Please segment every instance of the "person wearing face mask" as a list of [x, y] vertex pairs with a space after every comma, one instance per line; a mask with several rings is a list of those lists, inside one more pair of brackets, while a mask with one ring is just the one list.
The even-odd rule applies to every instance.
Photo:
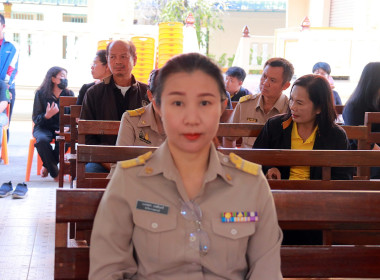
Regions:
[[85, 84], [80, 89], [76, 105], [82, 105], [84, 97], [88, 89], [94, 85], [99, 83], [103, 81], [103, 79], [112, 75], [112, 74], [107, 64], [106, 50], [98, 50], [92, 64], [91, 69], [91, 73], [95, 81], [91, 83]]
[[34, 124], [33, 135], [36, 139], [36, 143], [35, 146], [43, 162], [43, 166], [41, 172], [41, 177], [47, 177], [49, 173], [57, 182], [58, 178], [58, 167], [57, 165], [59, 161], [59, 146], [57, 143], [53, 149], [50, 143], [56, 136], [59, 129], [59, 101], [61, 96], [75, 96], [72, 91], [67, 89], [68, 84], [67, 75], [67, 69], [55, 66], [49, 69], [41, 85], [35, 95], [32, 119]]

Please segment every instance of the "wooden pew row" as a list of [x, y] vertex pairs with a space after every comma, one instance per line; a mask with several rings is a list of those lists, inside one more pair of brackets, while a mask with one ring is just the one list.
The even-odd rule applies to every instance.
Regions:
[[[287, 166], [291, 165], [310, 166], [323, 166], [323, 180], [301, 181], [294, 182], [286, 180], [269, 180], [271, 187], [278, 189], [336, 189], [357, 190], [361, 189], [372, 190], [380, 190], [380, 181], [359, 180], [345, 181], [336, 181], [330, 180], [331, 171], [331, 167], [353, 167], [357, 166], [364, 167], [375, 166], [380, 165], [380, 151], [344, 151], [314, 150], [310, 151], [284, 150], [234, 149], [229, 149], [221, 148], [220, 151], [225, 154], [234, 153], [245, 159], [264, 165], [268, 165]], [[88, 162], [115, 162], [123, 160], [130, 159], [149, 151], [153, 151], [157, 148], [146, 147], [104, 146], [79, 144], [77, 157], [78, 175], [77, 187], [100, 188], [105, 188], [109, 180], [105, 178], [90, 178], [85, 176], [84, 169], [84, 164]]]
[[59, 98], [59, 129], [60, 133], [57, 137], [57, 141], [59, 144], [59, 164], [58, 185], [61, 189], [63, 186], [64, 174], [70, 174], [70, 170], [69, 165], [65, 162], [64, 158], [65, 152], [65, 144], [70, 142], [70, 131], [65, 131], [65, 127], [70, 126], [70, 120], [71, 110], [69, 110], [69, 106], [76, 104], [77, 100], [77, 97], [71, 96], [63, 96]]
[[[380, 231], [380, 192], [372, 191], [291, 191], [286, 191], [272, 191], [276, 206], [279, 223], [282, 229], [314, 229], [328, 231], [350, 230], [355, 231], [371, 230]], [[282, 266], [283, 277], [300, 277], [307, 278], [324, 277], [371, 278], [380, 277], [380, 245], [369, 243], [365, 246], [359, 245], [349, 246], [342, 245], [304, 246], [282, 246], [281, 250]], [[68, 223], [88, 223], [92, 224], [96, 211], [104, 190], [84, 189], [57, 189], [56, 221], [55, 262], [55, 279], [87, 279], [89, 264], [89, 249], [87, 241], [69, 239], [70, 235]]]

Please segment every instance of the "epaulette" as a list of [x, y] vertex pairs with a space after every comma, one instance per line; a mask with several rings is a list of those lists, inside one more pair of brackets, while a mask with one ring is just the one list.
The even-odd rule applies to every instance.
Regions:
[[236, 168], [245, 172], [253, 175], [257, 175], [260, 168], [260, 165], [253, 163], [242, 158], [233, 153], [230, 153], [229, 155], [230, 161], [234, 164]]
[[146, 153], [142, 155], [141, 155], [138, 157], [133, 159], [122, 161], [120, 163], [122, 168], [128, 168], [144, 164], [151, 156], [152, 155], [152, 151], [150, 151]]
[[289, 126], [292, 122], [293, 121], [291, 117], [290, 118], [283, 122], [282, 125], [283, 129], [286, 129], [288, 126], [289, 128]]
[[249, 94], [244, 96], [243, 96], [239, 99], [239, 103], [242, 103], [250, 99], [251, 99], [251, 95]]
[[145, 111], [145, 107], [143, 107], [133, 110], [127, 110], [127, 113], [130, 114], [128, 115], [132, 117], [141, 116]]

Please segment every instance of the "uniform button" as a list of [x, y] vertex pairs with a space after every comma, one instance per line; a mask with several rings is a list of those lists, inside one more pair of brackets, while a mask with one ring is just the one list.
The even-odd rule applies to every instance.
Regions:
[[154, 170], [150, 167], [146, 167], [145, 169], [145, 173], [147, 174], [151, 174], [153, 171]]
[[231, 233], [232, 235], [236, 235], [237, 234], [237, 230], [235, 229], [231, 229]]
[[143, 120], [142, 119], [142, 124], [146, 125], [145, 124], [147, 123]]
[[196, 240], [196, 236], [194, 235], [190, 235], [189, 239], [191, 243], [192, 242], [195, 242]]
[[223, 161], [227, 163], [229, 160], [227, 157], [223, 157]]
[[154, 222], [151, 224], [151, 226], [154, 230], [155, 229], [158, 227], [158, 224]]

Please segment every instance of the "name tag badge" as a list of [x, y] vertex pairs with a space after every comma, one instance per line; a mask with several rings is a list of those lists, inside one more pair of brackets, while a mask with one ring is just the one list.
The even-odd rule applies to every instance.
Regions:
[[167, 215], [169, 210], [169, 206], [162, 205], [144, 201], [138, 200], [136, 205], [136, 209], [152, 212], [160, 214], [164, 214]]

